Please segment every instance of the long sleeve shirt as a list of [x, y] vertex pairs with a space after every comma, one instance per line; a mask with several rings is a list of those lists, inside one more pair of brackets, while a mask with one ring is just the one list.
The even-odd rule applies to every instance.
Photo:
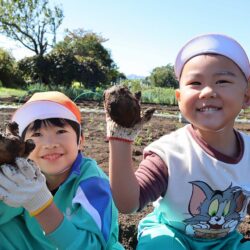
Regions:
[[[54, 201], [57, 206], [64, 215], [62, 223], [52, 232], [45, 235], [40, 225], [35, 218], [30, 216], [26, 210], [10, 208], [3, 208], [3, 212], [0, 218], [0, 249], [47, 249], [66, 249], [71, 250], [84, 249], [88, 250], [97, 249], [113, 250], [124, 249], [122, 245], [118, 242], [118, 212], [113, 202], [111, 191], [108, 178], [93, 159], [85, 157], [79, 154], [71, 169], [71, 173], [58, 189], [54, 195]], [[12, 230], [20, 224], [24, 230], [24, 234], [14, 234]], [[25, 244], [31, 239], [29, 247]], [[15, 248], [14, 242], [21, 247]], [[1, 234], [4, 227], [5, 233]], [[8, 248], [13, 242], [13, 247]]]

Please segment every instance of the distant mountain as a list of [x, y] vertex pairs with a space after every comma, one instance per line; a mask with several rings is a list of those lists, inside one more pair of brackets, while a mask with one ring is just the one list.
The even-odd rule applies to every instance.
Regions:
[[135, 74], [131, 74], [126, 76], [127, 78], [127, 79], [133, 80], [138, 79], [145, 79], [145, 76], [140, 76]]

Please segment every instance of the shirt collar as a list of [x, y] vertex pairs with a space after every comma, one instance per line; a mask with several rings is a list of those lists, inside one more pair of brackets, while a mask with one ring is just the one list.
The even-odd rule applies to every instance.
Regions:
[[76, 159], [73, 164], [71, 170], [71, 174], [74, 174], [72, 173], [79, 175], [80, 175], [80, 170], [81, 162], [84, 161], [84, 156], [82, 152], [79, 152]]

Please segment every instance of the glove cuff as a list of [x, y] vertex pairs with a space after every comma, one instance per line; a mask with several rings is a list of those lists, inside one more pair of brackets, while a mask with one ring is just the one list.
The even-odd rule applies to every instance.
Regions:
[[24, 203], [24, 208], [29, 212], [31, 216], [35, 216], [39, 214], [48, 207], [50, 206], [53, 201], [53, 197], [51, 193], [48, 189], [46, 185], [43, 185], [39, 192], [36, 193], [34, 197], [25, 204]]
[[110, 141], [112, 139], [114, 140], [118, 140], [128, 142], [133, 142], [137, 136], [140, 131], [142, 126], [141, 123], [136, 124], [134, 127], [130, 128], [126, 128], [119, 125], [109, 118], [108, 120], [107, 118], [107, 137]]
[[113, 140], [124, 142], [129, 143], [133, 143], [133, 141], [127, 139], [115, 137], [107, 137], [107, 139], [108, 141]]

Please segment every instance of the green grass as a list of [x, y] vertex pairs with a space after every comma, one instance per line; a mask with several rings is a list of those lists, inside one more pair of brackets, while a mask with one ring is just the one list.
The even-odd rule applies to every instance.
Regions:
[[[85, 100], [89, 100], [102, 101], [102, 98], [104, 89], [98, 88], [94, 91], [87, 89], [83, 88], [68, 88], [61, 86], [54, 86], [49, 89], [47, 86], [40, 84], [35, 84], [28, 86], [26, 90], [17, 89], [0, 87], [0, 99], [6, 97], [14, 96], [20, 99], [24, 98], [28, 94], [29, 96], [36, 92], [46, 91], [51, 90], [55, 90], [63, 92], [73, 100], [76, 101]], [[176, 105], [177, 103], [175, 96], [175, 90], [171, 88], [162, 88], [156, 87], [140, 86], [142, 93], [142, 103], [150, 103], [170, 105]]]
[[25, 95], [27, 92], [28, 91], [18, 89], [8, 88], [0, 87], [0, 98], [13, 96], [17, 97], [21, 97]]
[[172, 88], [164, 88], [156, 87], [152, 88], [152, 87], [150, 88], [146, 88], [142, 89], [142, 102], [149, 103], [161, 104], [172, 105], [177, 105], [177, 101], [175, 97], [175, 90]]

